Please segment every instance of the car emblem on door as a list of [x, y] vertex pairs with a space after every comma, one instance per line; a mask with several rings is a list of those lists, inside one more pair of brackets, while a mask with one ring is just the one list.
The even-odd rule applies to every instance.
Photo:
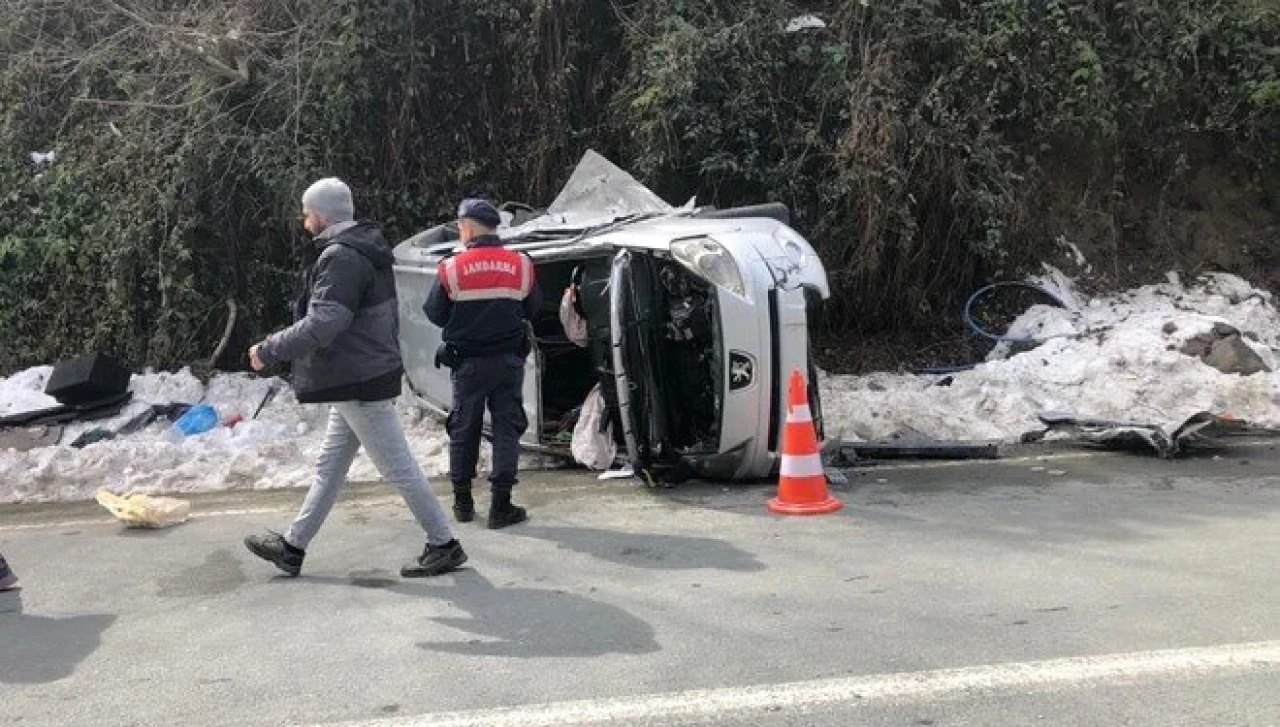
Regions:
[[754, 380], [754, 363], [750, 356], [744, 353], [734, 351], [730, 352], [730, 391], [748, 388]]

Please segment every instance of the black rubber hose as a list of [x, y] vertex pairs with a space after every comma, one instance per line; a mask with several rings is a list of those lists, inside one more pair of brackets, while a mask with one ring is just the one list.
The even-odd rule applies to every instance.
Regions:
[[997, 342], [1026, 343], [1034, 342], [1038, 339], [1031, 337], [1017, 337], [993, 334], [980, 326], [972, 317], [972, 308], [975, 302], [985, 295], [997, 289], [1004, 288], [1020, 288], [1027, 289], [1040, 293], [1059, 307], [1066, 309], [1069, 308], [1060, 298], [1042, 287], [1031, 283], [1019, 282], [999, 282], [984, 287], [975, 292], [969, 299], [965, 306], [963, 317], [966, 324], [975, 332], [984, 337]]

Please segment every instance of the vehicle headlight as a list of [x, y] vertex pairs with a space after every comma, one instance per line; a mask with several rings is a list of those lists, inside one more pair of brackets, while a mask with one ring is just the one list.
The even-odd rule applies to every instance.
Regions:
[[701, 237], [673, 241], [671, 248], [674, 257], [689, 270], [700, 277], [741, 297], [746, 297], [746, 290], [741, 271], [737, 263], [725, 247], [711, 238]]

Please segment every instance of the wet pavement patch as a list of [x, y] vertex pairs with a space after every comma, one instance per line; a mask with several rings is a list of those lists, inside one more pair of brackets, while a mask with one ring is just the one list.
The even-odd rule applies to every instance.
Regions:
[[765, 566], [752, 554], [728, 542], [711, 538], [664, 534], [631, 533], [589, 528], [565, 527], [529, 527], [511, 530], [513, 535], [542, 540], [556, 544], [561, 548], [609, 562], [632, 567], [661, 570], [709, 569], [739, 572], [757, 572], [765, 570]]
[[247, 578], [237, 557], [228, 549], [222, 549], [209, 554], [203, 563], [184, 569], [178, 573], [158, 579], [159, 595], [167, 598], [212, 597], [232, 592], [247, 582]]

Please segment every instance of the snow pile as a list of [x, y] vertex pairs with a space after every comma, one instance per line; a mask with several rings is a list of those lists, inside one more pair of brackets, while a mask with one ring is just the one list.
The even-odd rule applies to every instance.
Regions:
[[[1280, 427], [1280, 316], [1269, 295], [1230, 275], [1211, 275], [1186, 288], [1177, 279], [1104, 298], [1085, 299], [1062, 274], [1053, 270], [1037, 281], [1069, 307], [1036, 306], [1017, 319], [1009, 332], [1045, 341], [1032, 350], [1013, 354], [1006, 343], [975, 369], [945, 377], [896, 374], [824, 377], [822, 383], [827, 436], [854, 439], [881, 439], [901, 436], [943, 439], [1015, 441], [1025, 432], [1042, 428], [1035, 414], [1045, 411], [1069, 411], [1083, 416], [1157, 423], [1170, 430], [1198, 411], [1225, 413], [1262, 426]], [[59, 445], [28, 451], [0, 450], [0, 504], [90, 499], [100, 485], [119, 491], [134, 489], [153, 494], [308, 486], [326, 425], [327, 406], [299, 404], [285, 383], [246, 374], [218, 374], [206, 386], [186, 369], [176, 373], [150, 372], [132, 377], [133, 402], [112, 419], [66, 426]], [[211, 403], [223, 418], [239, 413], [246, 420], [233, 428], [223, 427], [173, 443], [165, 436], [169, 423], [163, 419], [134, 435], [77, 449], [67, 446], [83, 432], [99, 427], [113, 431], [152, 404]], [[396, 406], [415, 456], [431, 477], [448, 471], [448, 438], [442, 427], [404, 396]], [[56, 402], [42, 393], [52, 368], [43, 365], [0, 380], [0, 416], [54, 406]], [[1183, 350], [1226, 332], [1232, 337], [1235, 355], [1245, 354], [1271, 370], [1246, 376], [1225, 373]], [[352, 480], [377, 480], [376, 470], [362, 453], [350, 471]], [[280, 391], [255, 420], [249, 419], [273, 383]], [[485, 446], [481, 468], [486, 468], [491, 453]]]
[[[60, 501], [90, 499], [100, 485], [119, 492], [132, 488], [151, 494], [308, 486], [326, 425], [327, 406], [299, 405], [285, 382], [243, 374], [218, 374], [206, 386], [186, 369], [176, 373], [150, 372], [132, 377], [133, 402], [113, 418], [67, 426], [58, 445], [24, 452], [0, 450], [0, 503]], [[77, 449], [67, 446], [82, 433], [93, 428], [116, 429], [153, 404], [201, 402], [212, 404], [222, 418], [238, 414], [247, 420], [232, 428], [224, 427], [174, 443], [165, 437], [169, 422], [163, 419], [130, 436]], [[447, 434], [403, 396], [396, 406], [415, 455], [430, 476], [448, 471]], [[58, 403], [41, 392], [52, 368], [43, 365], [0, 380], [0, 415], [41, 409]], [[377, 480], [376, 469], [362, 452], [353, 465], [351, 480]], [[254, 421], [250, 419], [272, 383], [280, 391]]]
[[817, 16], [810, 14], [806, 14], [792, 18], [785, 27], [786, 33], [794, 33], [809, 30], [815, 30], [827, 28], [827, 23]]
[[[1225, 413], [1261, 426], [1280, 427], [1280, 373], [1276, 373], [1280, 346], [1280, 317], [1269, 293], [1256, 290], [1241, 278], [1220, 274], [1208, 275], [1186, 288], [1172, 274], [1168, 283], [1146, 286], [1109, 297], [1085, 300], [1060, 273], [1051, 269], [1047, 277], [1035, 281], [1074, 308], [1036, 306], [1019, 318], [1009, 330], [1012, 335], [1034, 337], [1045, 342], [1032, 350], [1009, 356], [1009, 344], [1000, 344], [986, 363], [949, 377], [884, 374], [827, 377], [823, 383], [827, 435], [866, 440], [901, 436], [943, 439], [1016, 441], [1024, 432], [1042, 428], [1035, 414], [1044, 411], [1067, 411], [1092, 417], [1156, 423], [1170, 430], [1198, 411]], [[1224, 324], [1243, 334], [1241, 342], [1271, 370], [1247, 376], [1224, 373], [1182, 350], [1193, 338], [1211, 335]]]
[[0, 379], [0, 417], [8, 415], [54, 407], [58, 405], [57, 401], [43, 393], [44, 387], [52, 371], [51, 366], [40, 366], [23, 371], [5, 379]]

